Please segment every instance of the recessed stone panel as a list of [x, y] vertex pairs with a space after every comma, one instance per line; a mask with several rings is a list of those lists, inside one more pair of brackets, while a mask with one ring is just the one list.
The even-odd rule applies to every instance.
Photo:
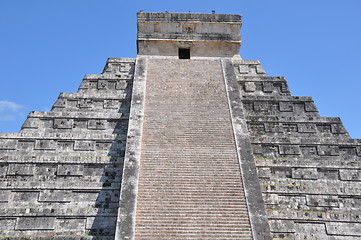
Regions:
[[88, 120], [88, 129], [91, 129], [102, 130], [106, 129], [106, 122], [107, 124], [106, 120], [96, 119], [92, 119]]
[[319, 207], [339, 207], [339, 199], [337, 196], [325, 195], [306, 195], [306, 199], [307, 203], [308, 206]]
[[270, 93], [274, 91], [274, 86], [273, 82], [263, 82], [263, 92]]
[[256, 90], [256, 86], [254, 82], [245, 82], [244, 85], [244, 91], [247, 92], [255, 92]]
[[347, 133], [347, 131], [343, 125], [344, 124], [331, 124], [331, 129], [332, 133], [338, 134], [342, 134]]
[[298, 145], [279, 145], [279, 154], [284, 155], [299, 155], [300, 153], [300, 149]]
[[57, 230], [62, 232], [63, 233], [67, 233], [67, 234], [71, 233], [73, 234], [80, 235], [84, 234], [85, 230], [86, 220], [86, 218], [79, 218], [75, 219], [67, 218], [61, 219], [63, 218], [58, 218], [56, 221], [56, 228]]
[[327, 234], [334, 235], [354, 236], [358, 236], [361, 237], [361, 223], [355, 223], [335, 222], [326, 222], [326, 226]]
[[117, 221], [116, 217], [104, 217], [100, 216], [98, 217], [88, 217], [86, 223], [86, 229], [105, 229], [103, 228], [113, 229], [115, 230], [116, 225], [116, 221]]
[[238, 68], [239, 73], [242, 74], [248, 74], [249, 73], [249, 69], [248, 65], [239, 65]]
[[34, 175], [35, 164], [9, 164], [7, 175], [23, 175], [30, 176]]
[[21, 206], [25, 205], [29, 206], [29, 205], [31, 206], [37, 203], [39, 192], [37, 191], [15, 191], [13, 192], [12, 193], [12, 200], [11, 202], [18, 207]]
[[66, 151], [70, 151], [73, 150], [75, 142], [73, 141], [58, 141], [57, 144], [58, 147], [56, 147], [60, 150]]
[[282, 233], [280, 232], [289, 233], [295, 232], [295, 228], [294, 223], [292, 220], [270, 220], [269, 222], [272, 233], [273, 232]]
[[93, 100], [91, 99], [81, 99], [77, 101], [77, 107], [80, 108], [92, 108], [93, 106]]
[[70, 202], [72, 198], [72, 193], [71, 191], [59, 190], [44, 190], [39, 193], [39, 197], [38, 201], [41, 202]]
[[56, 145], [54, 140], [36, 140], [35, 147], [36, 150], [54, 150], [56, 149]]
[[312, 102], [305, 102], [304, 105], [305, 103], [305, 108], [304, 108], [306, 112], [316, 112], [318, 111], [314, 103]]
[[17, 140], [9, 139], [0, 139], [0, 150], [15, 150], [17, 146]]
[[318, 179], [318, 173], [316, 168], [292, 168], [292, 178], [299, 179]]
[[298, 126], [298, 132], [307, 133], [313, 133], [317, 132], [316, 125], [317, 124], [309, 123], [299, 123]]
[[74, 150], [93, 151], [95, 146], [95, 141], [85, 141], [77, 140], [76, 142], [75, 140]]
[[258, 64], [260, 65], [256, 65], [256, 72], [259, 74], [266, 74], [265, 70], [263, 69], [262, 65]]
[[254, 102], [254, 110], [257, 111], [262, 111], [269, 110], [270, 106], [269, 102], [263, 101], [256, 101], [258, 102]]
[[60, 176], [82, 176], [84, 171], [84, 165], [79, 165], [67, 164], [63, 164], [65, 165], [60, 165], [58, 166], [57, 175]]
[[349, 169], [340, 169], [340, 179], [346, 181], [361, 181], [361, 170], [359, 169], [353, 169], [355, 170]]
[[339, 150], [338, 146], [334, 146], [320, 145], [321, 146], [317, 146], [318, 155], [331, 156], [338, 156], [339, 154]]
[[279, 110], [282, 112], [293, 112], [294, 110], [293, 102], [279, 102]]
[[15, 229], [18, 230], [51, 230], [55, 229], [55, 217], [20, 217], [19, 219], [18, 217], [17, 223]]
[[19, 140], [17, 144], [17, 149], [26, 150], [33, 150], [35, 146], [35, 141], [25, 140]]
[[73, 119], [54, 119], [54, 128], [57, 129], [55, 128], [64, 129], [72, 129], [73, 125]]
[[62, 98], [58, 98], [54, 104], [53, 107], [61, 108], [65, 108], [66, 107], [67, 99]]
[[0, 230], [13, 230], [17, 219], [15, 218], [2, 218], [4, 219], [0, 219]]

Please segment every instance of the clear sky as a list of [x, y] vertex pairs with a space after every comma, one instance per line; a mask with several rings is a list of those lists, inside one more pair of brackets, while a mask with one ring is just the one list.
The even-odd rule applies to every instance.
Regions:
[[213, 10], [219, 13], [241, 14], [243, 17], [241, 57], [248, 60], [260, 60], [268, 75], [279, 76], [286, 76], [293, 95], [304, 96], [312, 96], [322, 116], [340, 117], [352, 137], [361, 139], [361, 113], [360, 109], [361, 99], [361, 0], [353, 0], [209, 0], [205, 1], [189, 0], [175, 1], [139, 0], [135, 1], [115, 0], [0, 0], [0, 132], [17, 132], [30, 111], [48, 111], [57, 98], [60, 92], [76, 92], [84, 74], [100, 74], [108, 57], [136, 57], [136, 12], [143, 10], [147, 12], [184, 12], [209, 13]]

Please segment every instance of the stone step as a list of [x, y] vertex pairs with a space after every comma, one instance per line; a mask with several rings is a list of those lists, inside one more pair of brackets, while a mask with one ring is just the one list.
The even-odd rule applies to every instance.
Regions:
[[176, 60], [148, 60], [148, 67], [145, 105], [140, 168], [138, 188], [135, 239], [250, 239], [251, 233], [246, 202], [243, 190], [239, 164], [235, 144], [221, 66], [219, 61], [202, 61], [188, 62]]

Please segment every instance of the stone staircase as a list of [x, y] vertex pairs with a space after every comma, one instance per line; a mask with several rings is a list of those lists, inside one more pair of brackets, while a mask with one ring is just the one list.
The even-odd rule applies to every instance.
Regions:
[[235, 143], [222, 69], [220, 61], [212, 60], [177, 60], [153, 59], [148, 61], [147, 70], [147, 79], [141, 152], [135, 231], [135, 239], [252, 239], [251, 229]]

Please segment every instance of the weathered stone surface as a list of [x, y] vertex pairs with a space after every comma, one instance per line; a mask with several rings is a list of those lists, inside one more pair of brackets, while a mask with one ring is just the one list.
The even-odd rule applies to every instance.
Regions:
[[17, 223], [15, 229], [18, 230], [53, 230], [55, 227], [55, 222], [56, 218], [54, 217], [20, 217], [22, 218], [18, 218]]
[[[241, 60], [239, 55], [241, 19], [240, 15], [181, 13], [149, 13], [139, 12], [138, 17], [138, 59], [109, 58], [101, 74], [89, 74], [84, 77], [76, 93], [61, 93], [50, 112], [31, 112], [19, 133], [0, 133], [0, 238], [95, 240], [134, 239], [134, 225], [138, 224], [137, 232], [148, 231], [153, 234], [135, 239], [171, 239], [167, 231], [191, 229], [176, 239], [191, 238], [203, 231], [199, 239], [286, 239], [353, 240], [361, 238], [361, 140], [351, 139], [339, 118], [321, 117], [311, 97], [292, 96], [284, 77], [269, 77], [258, 60]], [[141, 164], [141, 143], [144, 139], [143, 149], [147, 149], [149, 161]], [[175, 60], [180, 57], [179, 49], [189, 51], [190, 60]], [[153, 79], [148, 84], [155, 84], [146, 95], [146, 78]], [[217, 79], [225, 79], [226, 87], [214, 84]], [[138, 186], [138, 172], [141, 167], [141, 185]], [[238, 158], [239, 162], [232, 164], [228, 160]], [[154, 228], [164, 217], [168, 220]], [[138, 219], [134, 216], [138, 202]], [[232, 135], [225, 130], [233, 127]], [[196, 212], [203, 217], [192, 217]], [[160, 152], [172, 156], [165, 158]], [[230, 209], [220, 214], [220, 209]], [[237, 182], [229, 182], [237, 176]]]

